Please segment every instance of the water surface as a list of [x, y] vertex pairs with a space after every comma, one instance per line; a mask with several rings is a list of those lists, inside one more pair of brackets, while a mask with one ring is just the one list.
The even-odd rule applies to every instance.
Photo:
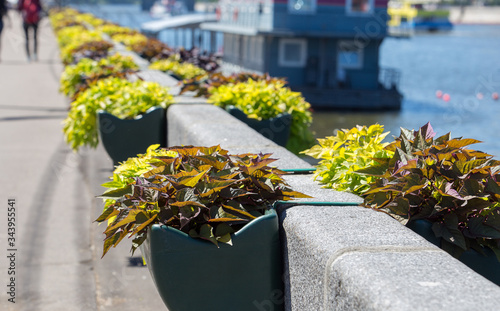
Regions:
[[[456, 25], [454, 30], [448, 33], [420, 34], [409, 39], [386, 38], [380, 48], [380, 66], [399, 69], [402, 75], [399, 88], [405, 97], [400, 112], [361, 113], [357, 112], [314, 112], [314, 123], [312, 127], [318, 137], [324, 137], [332, 134], [336, 128], [351, 128], [357, 124], [368, 125], [375, 123], [381, 124], [394, 135], [399, 135], [399, 128], [417, 128], [430, 121], [438, 135], [452, 131], [452, 136], [463, 136], [481, 140], [485, 143], [476, 145], [476, 148], [500, 157], [500, 100], [493, 100], [491, 96], [493, 92], [500, 93], [500, 25]], [[446, 102], [435, 95], [438, 90], [450, 95], [450, 100]], [[478, 93], [483, 94], [483, 99], [479, 99]]]

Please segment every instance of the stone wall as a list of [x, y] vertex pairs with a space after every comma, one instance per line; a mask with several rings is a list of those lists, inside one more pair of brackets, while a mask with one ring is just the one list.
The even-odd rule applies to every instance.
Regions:
[[[284, 177], [293, 189], [311, 195], [314, 199], [301, 199], [279, 208], [284, 268], [284, 295], [286, 311], [369, 310], [454, 310], [498, 310], [500, 298], [500, 287], [492, 283], [386, 214], [358, 206], [362, 199], [350, 193], [321, 188], [312, 178], [312, 174], [293, 174]], [[197, 98], [187, 94], [179, 96], [178, 81], [163, 73], [145, 69], [140, 73], [141, 78], [171, 87], [177, 103], [167, 109], [167, 146], [193, 145], [208, 146], [219, 145], [233, 153], [270, 153], [279, 160], [273, 163], [280, 169], [301, 171], [311, 169], [311, 165], [284, 148], [275, 144], [220, 108], [207, 104], [203, 98]], [[256, 310], [267, 310], [271, 302], [256, 302]]]
[[[285, 179], [294, 189], [311, 195], [315, 199], [299, 200], [294, 207], [281, 207], [279, 211], [282, 234], [284, 260], [285, 302], [286, 310], [308, 311], [331, 310], [497, 310], [500, 296], [500, 288], [474, 272], [460, 262], [387, 215], [352, 204], [361, 203], [360, 198], [352, 194], [323, 189], [312, 180], [312, 175], [289, 175]], [[283, 148], [276, 145], [218, 107], [199, 104], [183, 104], [170, 107], [167, 112], [168, 136], [168, 145], [219, 145], [233, 153], [260, 152], [272, 152], [279, 160], [275, 162], [278, 168], [285, 169], [310, 168], [309, 164]], [[266, 310], [267, 303], [262, 302], [257, 309]]]

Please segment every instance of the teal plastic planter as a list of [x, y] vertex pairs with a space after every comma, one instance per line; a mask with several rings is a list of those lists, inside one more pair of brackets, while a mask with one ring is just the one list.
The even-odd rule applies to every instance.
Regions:
[[148, 147], [153, 144], [159, 144], [163, 147], [166, 146], [166, 116], [165, 109], [158, 107], [153, 107], [144, 114], [134, 119], [121, 119], [107, 112], [103, 111], [98, 112], [99, 135], [105, 149], [113, 161], [115, 165], [139, 154], [145, 153]]
[[272, 209], [269, 213], [256, 219], [249, 223], [232, 237], [233, 245], [219, 244], [219, 248], [209, 242], [192, 238], [180, 231], [167, 226], [153, 225], [147, 239], [140, 248], [158, 291], [169, 311], [192, 311], [196, 310], [209, 311], [234, 310], [242, 311], [271, 310], [282, 310], [284, 298], [282, 279], [282, 270], [277, 213]]
[[[483, 249], [487, 256], [484, 256], [474, 250], [469, 250], [464, 252], [459, 259], [463, 263], [473, 270], [487, 279], [500, 286], [500, 263], [497, 259], [493, 251], [487, 248]], [[440, 248], [440, 239], [435, 236], [432, 230], [432, 224], [426, 220], [417, 220], [408, 224], [407, 227], [419, 234], [427, 240]]]
[[228, 106], [226, 109], [227, 112], [261, 134], [275, 143], [281, 146], [286, 147], [290, 134], [290, 129], [292, 120], [292, 116], [289, 114], [282, 114], [277, 116], [277, 117], [266, 120], [261, 120], [261, 121], [247, 117], [245, 113], [239, 109], [233, 106]]

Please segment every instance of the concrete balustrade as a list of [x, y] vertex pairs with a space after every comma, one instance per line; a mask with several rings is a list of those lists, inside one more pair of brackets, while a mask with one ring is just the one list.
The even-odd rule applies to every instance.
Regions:
[[[500, 287], [492, 283], [386, 214], [355, 205], [362, 202], [361, 198], [350, 193], [321, 188], [313, 179], [311, 174], [299, 175], [287, 175], [285, 179], [293, 189], [311, 195], [313, 199], [301, 199], [294, 202], [291, 207], [283, 206], [279, 208], [284, 264], [284, 291], [285, 311], [370, 310], [483, 310], [499, 310]], [[154, 81], [171, 88], [177, 103], [167, 109], [167, 146], [194, 145], [210, 146], [219, 145], [233, 153], [272, 153], [274, 158], [279, 158], [273, 164], [282, 169], [312, 169], [311, 165], [284, 148], [277, 145], [219, 107], [207, 105], [205, 99], [194, 97], [190, 94], [179, 95], [178, 81], [163, 73], [152, 70], [143, 70], [139, 74], [143, 80]], [[258, 302], [255, 310], [266, 310], [271, 302]], [[337, 206], [328, 206], [334, 201]]]
[[[279, 209], [283, 241], [285, 291], [284, 295], [286, 310], [312, 311], [325, 310], [499, 310], [500, 288], [471, 270], [466, 266], [392, 218], [388, 215], [358, 206], [327, 206], [328, 202], [361, 203], [361, 199], [353, 194], [323, 189], [312, 179], [312, 175], [290, 175], [285, 178], [294, 189], [312, 195], [314, 199], [300, 199], [296, 206]], [[190, 105], [173, 105], [167, 110], [168, 145], [200, 145], [209, 146], [218, 144], [233, 153], [261, 152], [265, 153], [272, 152], [278, 160], [275, 164], [282, 169], [310, 168], [309, 164], [280, 146], [276, 145], [218, 107], [207, 105], [194, 104]], [[299, 202], [325, 202], [325, 206], [309, 206]], [[267, 303], [258, 304], [257, 309], [266, 310]]]

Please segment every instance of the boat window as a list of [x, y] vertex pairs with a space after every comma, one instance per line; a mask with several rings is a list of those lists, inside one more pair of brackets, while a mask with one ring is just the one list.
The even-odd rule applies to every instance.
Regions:
[[337, 58], [338, 68], [349, 69], [359, 69], [363, 67], [363, 49], [357, 45], [355, 41], [340, 41], [338, 45], [338, 49]]
[[281, 38], [279, 42], [279, 65], [285, 67], [304, 67], [306, 62], [307, 54], [307, 43], [306, 39], [299, 39]]
[[305, 13], [315, 13], [316, 11], [316, 0], [288, 0], [288, 9], [290, 13], [294, 13], [298, 14]]
[[347, 0], [346, 3], [347, 12], [357, 14], [365, 14], [372, 13], [373, 11], [374, 4], [374, 0]]

